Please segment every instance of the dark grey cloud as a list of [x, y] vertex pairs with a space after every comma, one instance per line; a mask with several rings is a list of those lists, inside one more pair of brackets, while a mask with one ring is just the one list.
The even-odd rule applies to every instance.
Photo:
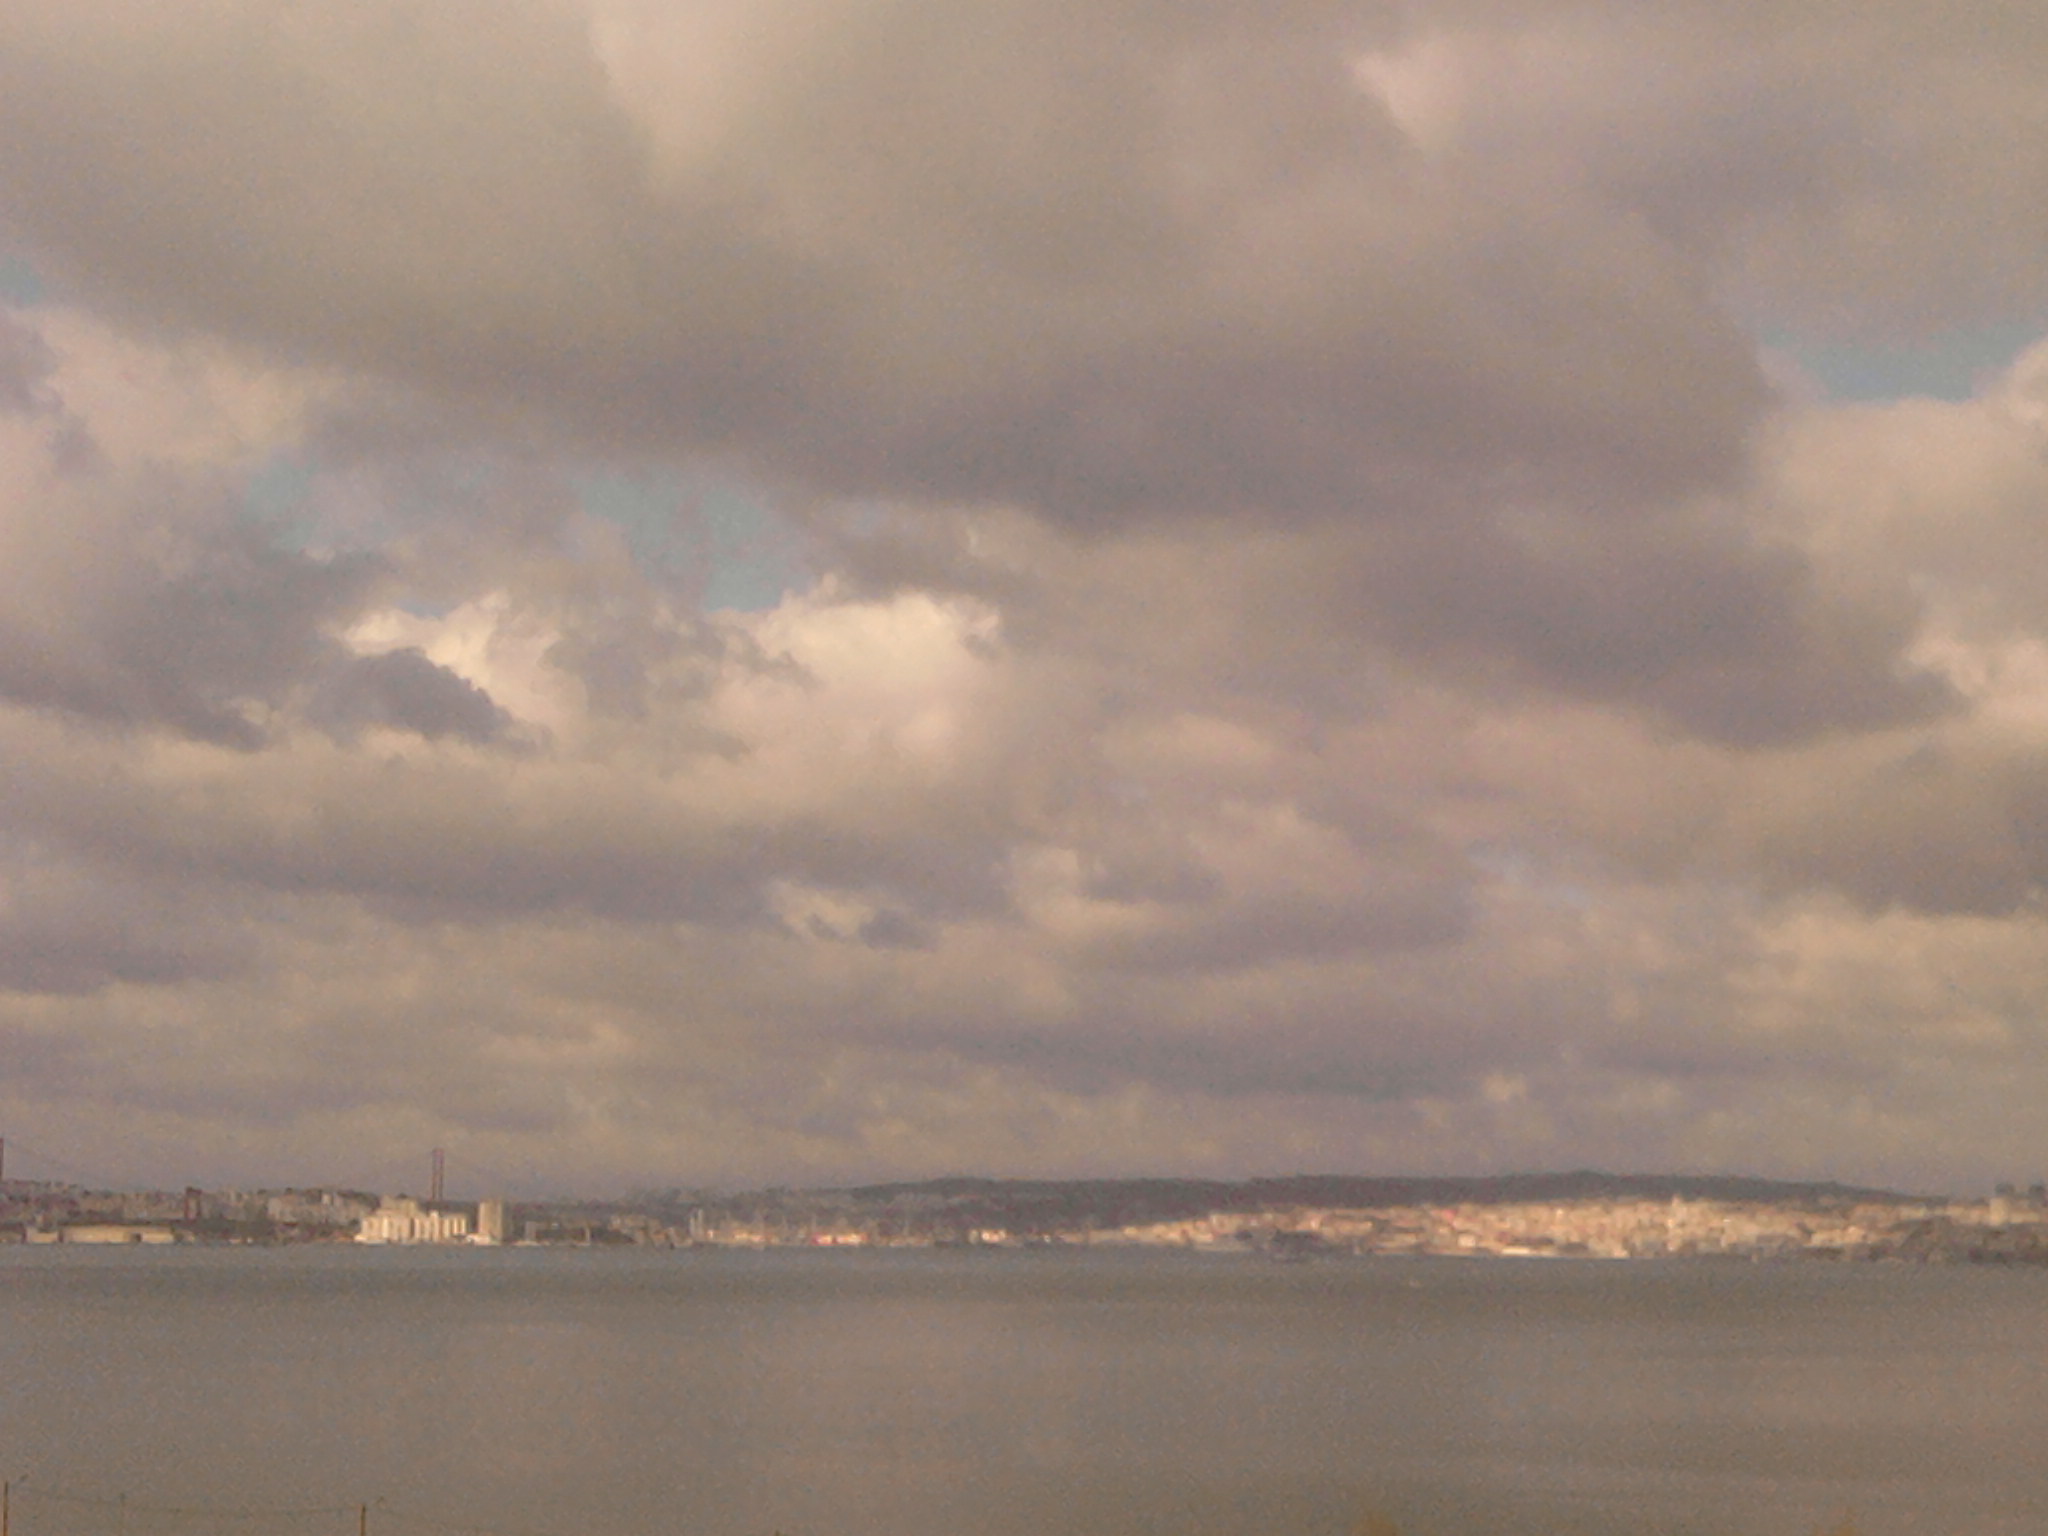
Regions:
[[520, 914], [591, 913], [622, 921], [772, 924], [768, 886], [780, 878], [812, 882], [827, 890], [876, 890], [906, 910], [964, 916], [1006, 907], [998, 848], [945, 829], [792, 815], [749, 821], [664, 804], [657, 784], [603, 769], [533, 764], [512, 779], [491, 760], [421, 763], [352, 761], [309, 747], [300, 761], [280, 760], [249, 777], [208, 775], [224, 792], [193, 797], [187, 784], [155, 783], [142, 762], [109, 760], [97, 784], [67, 783], [61, 753], [37, 760], [29, 738], [19, 738], [11, 785], [16, 819], [73, 848], [172, 880], [229, 881], [285, 895], [345, 894], [420, 919], [485, 921]]
[[[120, 488], [99, 529], [80, 525], [36, 537], [8, 579], [19, 591], [51, 577], [57, 564], [73, 586], [60, 613], [32, 600], [0, 619], [0, 697], [123, 726], [165, 725], [202, 739], [252, 748], [264, 738], [262, 716], [329, 648], [323, 629], [353, 610], [378, 574], [378, 562], [369, 557], [321, 558], [278, 547], [260, 530], [236, 525], [210, 492], [170, 482]], [[58, 519], [92, 511], [75, 505], [50, 509]], [[40, 622], [21, 613], [47, 609]]]
[[24, 415], [38, 413], [48, 408], [49, 398], [42, 387], [54, 368], [54, 358], [40, 333], [11, 314], [0, 312], [0, 412]]
[[1436, 493], [1411, 516], [1380, 526], [1296, 530], [1216, 520], [1167, 543], [1148, 531], [1117, 539], [994, 532], [986, 520], [859, 516], [827, 525], [836, 555], [867, 591], [950, 590], [998, 605], [1017, 644], [1120, 657], [1144, 690], [1164, 674], [1198, 674], [1206, 686], [1294, 698], [1323, 715], [1371, 709], [1388, 670], [1419, 666], [1451, 683], [1506, 695], [1534, 688], [1641, 712], [1664, 726], [1745, 749], [1938, 720], [1960, 706], [1944, 679], [1906, 656], [1921, 618], [1921, 598], [1902, 569], [1851, 593], [1833, 588], [1808, 555], [1740, 502], [1568, 506], [1505, 497], [1479, 508]]
[[1423, 880], [1406, 872], [1366, 877], [1359, 891], [1336, 897], [1324, 892], [1290, 891], [1251, 897], [1190, 914], [1161, 929], [1126, 940], [1106, 942], [1095, 957], [1108, 963], [1192, 974], [1295, 959], [1329, 959], [1373, 951], [1449, 943], [1466, 935], [1469, 917], [1460, 883], [1455, 880]]
[[1399, 646], [1496, 673], [1503, 668], [1565, 693], [1643, 707], [1682, 729], [1738, 746], [1751, 747], [1932, 720], [1960, 704], [1942, 678], [1903, 659], [1915, 632], [1917, 602], [1905, 584], [1852, 604], [1822, 589], [1808, 560], [1790, 545], [1762, 543], [1739, 521], [1740, 509], [1625, 513], [1594, 519], [1525, 507], [1501, 512], [1478, 536], [1454, 542], [1395, 536], [1375, 541], [1370, 563], [1361, 560], [1360, 627], [1390, 636]]
[[[1420, 167], [1380, 105], [1347, 74], [1343, 49], [1390, 30], [1347, 7], [1219, 7], [1155, 16], [1142, 7], [913, 6], [819, 17], [795, 5], [725, 38], [724, 78], [681, 100], [642, 70], [686, 66], [717, 19], [608, 5], [579, 33], [574, 10], [525, 4], [490, 16], [388, 0], [335, 18], [250, 30], [260, 7], [212, 5], [167, 49], [152, 41], [158, 24], [115, 3], [66, 14], [30, 6], [0, 36], [12, 141], [34, 145], [0, 163], [18, 229], [99, 291], [231, 333], [487, 400], [523, 402], [604, 439], [738, 450], [835, 492], [1023, 502], [1084, 522], [1193, 507], [1356, 517], [1403, 468], [1521, 475], [1566, 489], [1619, 469], [1664, 488], [1725, 478], [1764, 396], [1740, 335], [1713, 312], [1702, 272], [1592, 200], [1502, 196]], [[98, 65], [114, 37], [133, 47], [118, 88]]]
[[[1670, 150], [1576, 177], [1503, 174], [1523, 157], [1486, 114], [1535, 111], [1544, 150], [1567, 153], [1584, 125], [1550, 111], [1541, 63], [1479, 56], [1502, 101], [1469, 108], [1456, 155], [1433, 140], [1412, 99], [1357, 59], [1399, 60], [1434, 34], [1369, 7], [1044, 8], [1001, 3], [856, 12], [791, 4], [735, 28], [718, 6], [690, 18], [632, 3], [503, 12], [481, 48], [465, 12], [386, 1], [348, 18], [269, 29], [243, 47], [248, 6], [215, 6], [178, 50], [138, 50], [113, 102], [93, 22], [31, 9], [0, 40], [36, 152], [0, 166], [25, 231], [102, 291], [270, 346], [350, 363], [484, 410], [531, 410], [598, 443], [733, 453], [772, 479], [828, 494], [1017, 507], [1083, 532], [1196, 515], [1386, 530], [1384, 543], [1342, 537], [1310, 558], [1354, 569], [1339, 626], [1424, 655], [1469, 654], [1599, 698], [1628, 698], [1717, 737], [1760, 742], [1915, 713], [1940, 701], [1896, 682], [1891, 632], [1807, 602], [1796, 558], [1668, 510], [1705, 490], [1737, 491], [1768, 400], [1747, 340], [1717, 304], [1712, 250], [1642, 210], [1703, 180], [1736, 198], [1772, 198], [1756, 156], [1701, 169], [1678, 154], [1716, 98], [1711, 80], [1671, 107]], [[632, 652], [576, 637], [562, 651], [617, 708], [638, 708]], [[1500, 505], [1542, 507], [1552, 548], [1521, 547]], [[344, 229], [315, 187], [375, 187]], [[1499, 45], [1537, 47], [1547, 35], [1534, 22]], [[335, 94], [285, 88], [311, 69]], [[1818, 131], [1788, 108], [1786, 134]]]
[[88, 994], [118, 983], [160, 988], [230, 976], [258, 963], [258, 948], [240, 922], [235, 902], [216, 891], [200, 904], [187, 900], [187, 893], [139, 879], [132, 869], [66, 865], [31, 847], [10, 843], [0, 854], [0, 993]]
[[431, 740], [447, 735], [482, 743], [503, 735], [511, 719], [482, 689], [428, 659], [418, 648], [407, 647], [381, 654], [352, 658], [341, 664], [320, 684], [308, 714], [316, 721], [342, 728], [375, 724], [414, 732]]

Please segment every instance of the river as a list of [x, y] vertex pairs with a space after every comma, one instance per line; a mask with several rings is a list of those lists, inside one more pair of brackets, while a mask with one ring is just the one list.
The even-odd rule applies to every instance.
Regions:
[[940, 1252], [18, 1248], [0, 1249], [0, 1475], [10, 1480], [10, 1536], [349, 1536], [471, 1531], [537, 1536], [1336, 1536], [1394, 1528], [1404, 1536], [1805, 1536], [1850, 1518], [1860, 1536], [1987, 1536], [2048, 1531], [2048, 1272], [1927, 1266], [1364, 1258], [1293, 1264], [1156, 1251]]

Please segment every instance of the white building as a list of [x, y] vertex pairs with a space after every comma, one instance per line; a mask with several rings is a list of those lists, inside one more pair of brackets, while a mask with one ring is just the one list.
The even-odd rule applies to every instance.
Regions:
[[428, 1209], [417, 1198], [385, 1197], [379, 1209], [363, 1216], [355, 1241], [364, 1243], [383, 1244], [457, 1243], [470, 1240], [472, 1218], [465, 1212]]
[[486, 1245], [501, 1245], [510, 1241], [510, 1223], [506, 1203], [501, 1199], [486, 1198], [480, 1202], [475, 1232], [470, 1241]]

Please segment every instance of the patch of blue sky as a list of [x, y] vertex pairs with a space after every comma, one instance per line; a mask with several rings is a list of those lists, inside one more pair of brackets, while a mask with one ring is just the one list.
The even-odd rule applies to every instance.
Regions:
[[[771, 608], [810, 579], [798, 534], [764, 496], [736, 480], [664, 468], [603, 466], [575, 469], [564, 477], [583, 510], [621, 531], [635, 559], [655, 578], [693, 592], [707, 609], [758, 611]], [[409, 514], [430, 509], [410, 505], [411, 499], [444, 497], [458, 507], [475, 502], [480, 515], [489, 499], [489, 465], [452, 456], [438, 464], [436, 476], [400, 495], [366, 526], [361, 508], [339, 529], [318, 461], [289, 449], [273, 455], [250, 475], [243, 490], [243, 514], [268, 528], [280, 544], [304, 552], [373, 542], [384, 519], [400, 525]]]
[[[336, 546], [335, 530], [323, 514], [319, 494], [319, 472], [317, 464], [294, 452], [273, 453], [249, 478], [244, 488], [242, 515], [267, 527], [278, 544], [303, 554], [331, 550]], [[449, 611], [447, 605], [425, 603], [412, 596], [400, 595], [394, 605], [417, 618], [441, 618]]]
[[798, 535], [764, 495], [733, 478], [658, 467], [588, 469], [570, 477], [584, 510], [620, 528], [637, 560], [664, 578], [698, 588], [705, 608], [756, 612], [777, 606], [789, 591], [808, 583]]
[[315, 474], [312, 465], [295, 453], [279, 453], [273, 455], [251, 475], [244, 492], [244, 509], [251, 517], [285, 531], [291, 541], [302, 546], [311, 545], [316, 535], [311, 514]]
[[0, 250], [0, 301], [13, 306], [25, 308], [41, 304], [46, 299], [46, 286], [38, 270], [24, 258], [14, 253]]
[[1788, 358], [1831, 399], [1846, 403], [1873, 402], [1914, 397], [1961, 401], [1973, 397], [2043, 335], [2043, 324], [2008, 321], [1992, 325], [1953, 328], [1910, 340], [1895, 342], [1849, 341], [1814, 338], [1767, 330], [1759, 338], [1763, 345]]

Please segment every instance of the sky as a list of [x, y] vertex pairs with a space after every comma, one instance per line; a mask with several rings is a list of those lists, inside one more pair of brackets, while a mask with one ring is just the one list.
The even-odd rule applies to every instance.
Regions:
[[1724, 1171], [1967, 1192], [2048, 1169], [2048, 13], [1995, 0], [1411, 0], [12, 0], [0, 8], [0, 1123], [12, 1174], [131, 1184], [393, 1183], [438, 1145], [475, 1181], [522, 1193], [994, 1175]]

